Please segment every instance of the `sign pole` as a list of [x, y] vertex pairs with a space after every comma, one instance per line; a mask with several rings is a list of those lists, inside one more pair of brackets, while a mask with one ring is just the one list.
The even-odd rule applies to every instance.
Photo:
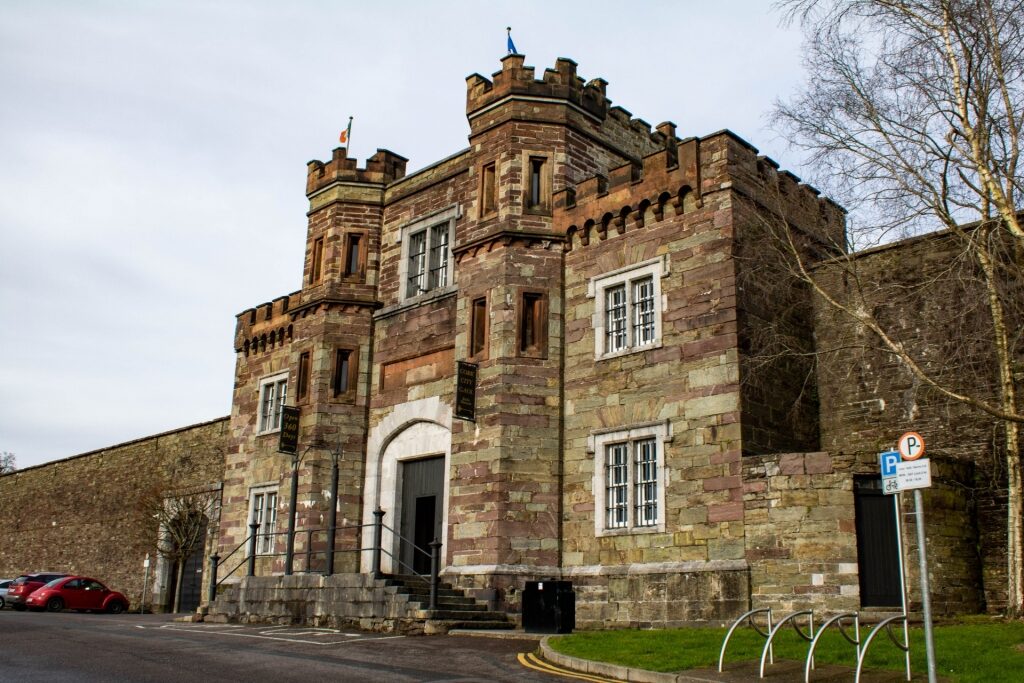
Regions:
[[898, 494], [893, 496], [894, 507], [896, 518], [897, 545], [899, 564], [901, 599], [902, 612], [904, 619], [904, 627], [905, 665], [907, 681], [912, 679], [910, 659], [909, 640], [909, 628], [904, 551], [902, 539], [903, 529], [900, 499]]
[[919, 555], [920, 577], [924, 623], [928, 676], [929, 683], [936, 683], [937, 679], [932, 628], [932, 622], [930, 602], [930, 593], [926, 552], [923, 507], [923, 498], [920, 489], [914, 489], [915, 513]]

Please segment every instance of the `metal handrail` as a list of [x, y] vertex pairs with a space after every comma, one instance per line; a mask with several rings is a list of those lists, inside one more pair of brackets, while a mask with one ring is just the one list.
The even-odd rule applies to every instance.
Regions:
[[[809, 619], [809, 630], [812, 635], [814, 633], [813, 620], [813, 610], [801, 610], [789, 614], [782, 618], [770, 633], [760, 661], [760, 672], [759, 677], [764, 679], [765, 660], [774, 638], [783, 625], [791, 621], [794, 629], [799, 636], [809, 642], [813, 640], [812, 636], [804, 633], [800, 628], [796, 621], [796, 617], [803, 615], [808, 615]], [[811, 661], [813, 668], [813, 658]]]
[[[817, 644], [822, 635], [831, 624], [836, 623], [840, 632], [846, 640], [856, 647], [857, 660], [859, 660], [861, 651], [860, 644], [859, 621], [859, 616], [857, 612], [849, 612], [837, 615], [823, 623], [811, 642], [805, 665], [804, 679], [805, 683], [809, 683], [810, 677], [810, 671], [814, 666], [813, 654]], [[855, 635], [852, 639], [846, 631], [842, 621], [844, 618], [852, 618], [854, 625]]]
[[855, 677], [855, 683], [859, 683], [861, 675], [863, 663], [871, 643], [877, 634], [882, 631], [883, 625], [891, 641], [901, 650], [905, 653], [905, 659], [907, 680], [911, 681], [909, 646], [900, 643], [892, 632], [892, 622], [902, 621], [906, 633], [908, 629], [907, 615], [898, 615], [885, 619], [878, 623], [865, 640], [863, 647], [859, 653]]
[[[759, 608], [747, 612], [743, 614], [735, 620], [729, 629], [723, 641], [718, 662], [718, 670], [720, 674], [723, 670], [724, 656], [727, 645], [734, 631], [745, 619], [749, 621], [750, 626], [761, 636], [767, 638], [772, 628], [772, 608]], [[762, 631], [753, 619], [753, 616], [760, 613], [767, 613], [767, 624], [768, 632]], [[773, 652], [770, 652], [771, 662], [774, 663], [773, 656]]]
[[[313, 554], [310, 541], [313, 534], [323, 532], [330, 533], [330, 528], [312, 528], [308, 529], [296, 530], [294, 534], [304, 533], [307, 537], [306, 562], [306, 573], [314, 573], [310, 570], [311, 564], [311, 558]], [[250, 534], [223, 558], [218, 557], [218, 566], [223, 566], [229, 558], [252, 541], [254, 534]], [[220, 576], [215, 585], [218, 588], [228, 578], [249, 561], [250, 557], [246, 556], [228, 572]], [[373, 525], [367, 524], [361, 525], [348, 525], [335, 527], [335, 536], [340, 531], [361, 529]], [[269, 533], [258, 532], [254, 535], [259, 538], [284, 536], [288, 534], [287, 530]], [[277, 552], [261, 553], [257, 552], [256, 558], [270, 558], [287, 556], [286, 552]], [[348, 549], [335, 549], [333, 553], [364, 552], [364, 548], [350, 548]], [[272, 547], [277, 547], [275, 541]], [[317, 551], [318, 554], [326, 551]]]
[[[396, 568], [403, 567], [409, 571], [411, 576], [424, 581], [429, 587], [429, 609], [436, 610], [439, 584], [440, 549], [442, 545], [436, 538], [430, 544], [431, 551], [423, 549], [393, 529], [383, 524], [384, 511], [378, 508], [374, 512], [375, 521], [371, 524], [335, 526], [259, 534], [259, 525], [254, 522], [249, 525], [252, 532], [222, 560], [215, 552], [210, 557], [210, 577], [208, 587], [208, 601], [215, 601], [217, 589], [244, 564], [249, 563], [248, 576], [255, 576], [255, 564], [257, 557], [279, 557], [283, 553], [256, 553], [257, 539], [287, 535], [291, 541], [297, 533], [306, 533], [306, 573], [312, 573], [312, 537], [314, 533], [325, 532], [330, 535], [327, 552], [332, 553], [326, 564], [329, 569], [333, 567], [333, 555], [338, 552], [363, 552], [370, 549], [373, 553], [373, 576], [380, 579], [380, 555], [385, 552], [396, 564]], [[387, 529], [394, 537], [409, 544], [415, 552], [421, 553], [430, 559], [431, 569], [428, 575], [420, 574], [389, 551], [383, 549], [382, 530]], [[373, 546], [369, 548], [359, 547], [337, 550], [333, 542], [339, 530], [361, 530], [369, 526], [374, 528]], [[221, 565], [248, 543], [249, 555], [218, 580], [218, 570]], [[283, 554], [286, 558], [286, 574], [291, 574], [291, 559], [295, 556], [290, 542], [289, 551]]]

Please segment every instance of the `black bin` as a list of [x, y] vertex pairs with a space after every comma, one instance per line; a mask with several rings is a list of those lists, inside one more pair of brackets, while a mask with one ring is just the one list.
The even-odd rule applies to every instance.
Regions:
[[547, 633], [556, 634], [571, 633], [575, 626], [575, 594], [570, 581], [545, 580], [547, 581], [527, 581], [522, 597], [522, 624], [525, 631], [531, 633]]

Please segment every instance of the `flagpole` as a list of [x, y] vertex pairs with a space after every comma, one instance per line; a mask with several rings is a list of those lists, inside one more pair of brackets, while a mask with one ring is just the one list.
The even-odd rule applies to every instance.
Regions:
[[350, 115], [348, 125], [346, 131], [346, 152], [350, 151], [351, 147], [351, 132], [353, 117]]

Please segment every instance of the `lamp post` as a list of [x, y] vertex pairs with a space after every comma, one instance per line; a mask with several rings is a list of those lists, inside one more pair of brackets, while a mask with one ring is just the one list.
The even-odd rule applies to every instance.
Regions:
[[337, 508], [338, 504], [337, 500], [339, 481], [339, 462], [344, 452], [340, 449], [331, 451], [332, 465], [330, 495], [330, 507], [328, 515], [328, 526], [326, 568], [326, 574], [329, 576], [334, 574], [334, 562]]

